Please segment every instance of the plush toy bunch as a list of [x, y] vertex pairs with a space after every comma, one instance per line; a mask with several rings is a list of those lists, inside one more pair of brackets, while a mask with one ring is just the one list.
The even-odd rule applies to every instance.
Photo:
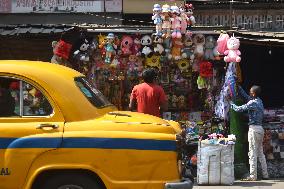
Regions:
[[155, 35], [162, 35], [164, 39], [165, 38], [172, 37], [173, 39], [178, 38], [178, 39], [182, 38], [182, 34], [190, 35], [191, 36], [192, 35], [191, 31], [191, 27], [195, 24], [195, 19], [193, 15], [193, 5], [191, 4], [184, 4], [179, 7], [175, 5], [171, 6], [170, 7], [167, 3], [162, 6], [158, 4], [155, 4], [153, 8], [153, 12], [152, 21], [153, 19], [155, 26], [156, 24], [156, 31]]

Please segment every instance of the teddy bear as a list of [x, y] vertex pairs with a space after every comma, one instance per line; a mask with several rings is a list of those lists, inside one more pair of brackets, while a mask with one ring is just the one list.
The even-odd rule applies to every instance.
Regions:
[[193, 39], [193, 41], [195, 48], [194, 52], [195, 56], [200, 58], [201, 57], [204, 55], [204, 48], [205, 42], [205, 38], [203, 34], [196, 34]]
[[181, 59], [181, 50], [183, 46], [181, 39], [175, 38], [177, 39], [172, 39], [172, 49], [171, 51], [172, 59], [177, 60]]
[[165, 50], [162, 44], [163, 44], [163, 38], [160, 36], [156, 35], [155, 37], [154, 35], [154, 41], [153, 39], [154, 47], [154, 53], [158, 55], [165, 55]]
[[52, 43], [53, 53], [53, 57], [51, 59], [51, 63], [53, 63], [67, 66], [69, 65], [69, 61], [68, 61], [72, 46], [70, 43], [68, 43], [61, 39], [62, 40], [57, 41], [53, 41]]
[[145, 35], [141, 38], [140, 42], [141, 40], [141, 44], [143, 48], [141, 54], [142, 57], [144, 58], [148, 56], [152, 56], [153, 51], [152, 49], [152, 45], [153, 41], [150, 35]]
[[194, 54], [193, 44], [192, 37], [188, 35], [186, 35], [184, 36], [183, 45], [184, 45], [181, 51], [182, 53], [182, 58], [186, 58], [191, 60], [192, 61], [193, 61], [195, 57]]
[[132, 51], [133, 41], [132, 37], [128, 36], [129, 35], [124, 35], [122, 38], [121, 43], [121, 47], [122, 55], [128, 55], [132, 54]]
[[231, 62], [235, 62], [237, 63], [241, 61], [241, 56], [240, 58], [241, 52], [237, 49], [239, 49], [240, 43], [239, 39], [238, 39], [234, 37], [229, 37], [231, 38], [227, 41], [227, 45], [228, 51], [227, 49], [224, 53], [224, 55], [227, 55], [224, 57], [224, 61], [228, 63]]
[[205, 42], [205, 52], [204, 56], [205, 60], [214, 60], [215, 58], [214, 54], [214, 50], [216, 42], [213, 36], [207, 36]]

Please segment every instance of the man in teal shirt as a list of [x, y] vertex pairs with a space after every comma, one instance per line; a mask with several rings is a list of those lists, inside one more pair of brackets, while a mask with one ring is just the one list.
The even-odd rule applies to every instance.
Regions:
[[261, 90], [259, 86], [252, 86], [250, 90], [250, 95], [246, 94], [246, 92], [239, 86], [239, 93], [246, 99], [247, 103], [241, 106], [238, 106], [232, 103], [231, 102], [231, 107], [234, 111], [239, 112], [243, 112], [248, 111], [249, 117], [249, 129], [248, 136], [249, 148], [249, 152], [250, 176], [246, 179], [243, 180], [253, 181], [257, 180], [257, 159], [258, 157], [261, 164], [262, 172], [263, 179], [268, 179], [267, 165], [264, 153], [263, 152], [263, 142], [264, 130], [262, 126], [263, 117], [264, 111], [264, 107], [262, 101], [259, 97]]

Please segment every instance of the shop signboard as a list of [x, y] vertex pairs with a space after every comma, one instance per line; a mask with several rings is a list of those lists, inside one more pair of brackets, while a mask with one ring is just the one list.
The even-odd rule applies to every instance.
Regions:
[[122, 0], [105, 0], [106, 12], [122, 12]]
[[0, 13], [50, 13], [79, 12], [103, 12], [103, 1], [99, 0], [94, 0], [96, 1], [90, 0], [86, 1], [80, 0], [81, 1], [67, 0], [1, 0], [0, 3]]
[[208, 12], [202, 11], [195, 11], [194, 14], [196, 21], [198, 25], [209, 26], [230, 26], [230, 22], [232, 22], [232, 25], [235, 26], [242, 28], [249, 29], [254, 29], [277, 30], [284, 30], [284, 17], [283, 10], [274, 10], [264, 11], [260, 10], [254, 11], [250, 11], [248, 12], [239, 10], [235, 10], [234, 16], [229, 14], [231, 13], [227, 12], [220, 12], [216, 11], [214, 12], [206, 11]]

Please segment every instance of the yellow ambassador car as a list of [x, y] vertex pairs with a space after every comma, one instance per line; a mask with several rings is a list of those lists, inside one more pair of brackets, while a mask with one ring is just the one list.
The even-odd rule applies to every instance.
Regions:
[[173, 189], [183, 189], [192, 188], [192, 182], [188, 180], [181, 181], [181, 176], [178, 162], [177, 141], [176, 136], [180, 131], [179, 124], [163, 120], [156, 117], [138, 113], [117, 111], [115, 107], [107, 101], [100, 92], [89, 84], [83, 75], [69, 68], [49, 63], [26, 61], [0, 61], [0, 189], [160, 189], [164, 188]]

